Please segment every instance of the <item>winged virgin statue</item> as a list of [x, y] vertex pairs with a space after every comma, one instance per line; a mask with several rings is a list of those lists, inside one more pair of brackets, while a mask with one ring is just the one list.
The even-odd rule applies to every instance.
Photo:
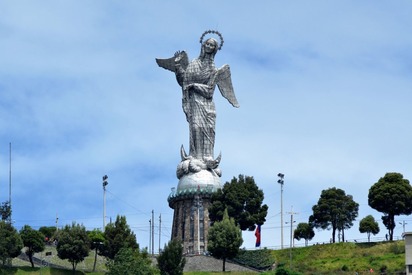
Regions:
[[[215, 105], [213, 99], [214, 90], [217, 85], [223, 97], [227, 99], [234, 107], [239, 107], [233, 88], [231, 78], [231, 74], [229, 65], [224, 65], [220, 68], [216, 68], [214, 62], [214, 58], [218, 50], [220, 50], [223, 44], [223, 38], [219, 32], [209, 30], [204, 33], [200, 39], [201, 47], [201, 51], [199, 57], [189, 62], [188, 54], [184, 51], [179, 51], [175, 53], [173, 57], [165, 59], [156, 59], [157, 64], [161, 67], [175, 73], [177, 81], [182, 89], [182, 107], [189, 125], [189, 142], [190, 145], [189, 156], [185, 151], [182, 144], [181, 151], [182, 161], [179, 165], [177, 171], [178, 178], [190, 172], [197, 172], [204, 169], [209, 170], [221, 176], [218, 166], [221, 156], [215, 159], [213, 155], [215, 140], [215, 132], [216, 114]], [[206, 34], [215, 34], [219, 36], [220, 40], [220, 45], [215, 38], [209, 38], [203, 41]]]

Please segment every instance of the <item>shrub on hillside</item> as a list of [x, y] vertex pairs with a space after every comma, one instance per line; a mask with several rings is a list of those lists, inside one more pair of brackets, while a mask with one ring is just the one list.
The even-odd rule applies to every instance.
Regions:
[[183, 250], [182, 242], [176, 239], [172, 239], [164, 248], [163, 252], [157, 257], [158, 267], [162, 275], [172, 274], [175, 275], [182, 275], [186, 261], [182, 254]]
[[405, 245], [403, 243], [397, 242], [395, 242], [391, 244], [389, 249], [391, 253], [396, 254], [394, 255], [403, 254], [405, 253]]
[[279, 266], [276, 270], [275, 275], [301, 275], [301, 273], [292, 271], [287, 269], [284, 265]]
[[108, 259], [107, 266], [109, 270], [108, 275], [118, 275], [122, 274], [126, 275], [130, 274], [137, 275], [154, 275], [159, 273], [152, 265], [152, 263], [146, 250], [141, 251], [128, 247], [122, 247], [119, 251], [115, 256], [114, 260]]
[[265, 249], [256, 250], [250, 251], [244, 250], [240, 250], [237, 256], [233, 260], [238, 263], [244, 265], [255, 268], [261, 270], [266, 270], [271, 268], [275, 262], [275, 258], [272, 256], [271, 251], [265, 248]]

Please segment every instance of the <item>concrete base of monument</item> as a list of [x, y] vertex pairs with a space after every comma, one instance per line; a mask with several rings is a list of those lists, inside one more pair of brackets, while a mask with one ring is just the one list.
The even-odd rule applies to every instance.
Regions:
[[196, 173], [192, 173], [182, 176], [178, 182], [177, 191], [182, 191], [188, 189], [200, 188], [201, 189], [211, 188], [211, 189], [215, 190], [222, 187], [220, 181], [220, 177], [214, 173], [208, 170], [202, 170]]

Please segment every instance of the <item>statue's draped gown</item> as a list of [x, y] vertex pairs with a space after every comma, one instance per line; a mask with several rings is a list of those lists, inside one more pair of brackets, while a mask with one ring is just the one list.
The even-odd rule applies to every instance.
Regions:
[[213, 100], [213, 96], [215, 85], [214, 80], [217, 70], [212, 59], [195, 59], [191, 62], [189, 64], [184, 74], [183, 81], [183, 88], [190, 84], [197, 84], [187, 89], [183, 89], [183, 108], [189, 124], [190, 136], [190, 150], [189, 155], [195, 158], [202, 160], [213, 158], [213, 154], [215, 139], [215, 131], [216, 115], [215, 106]]

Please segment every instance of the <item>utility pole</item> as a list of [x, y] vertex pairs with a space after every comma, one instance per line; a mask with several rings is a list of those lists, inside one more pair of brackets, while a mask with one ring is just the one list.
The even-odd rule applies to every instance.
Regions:
[[108, 177], [109, 176], [105, 175], [103, 177], [103, 184], [102, 182], [103, 188], [103, 232], [105, 231], [105, 227], [106, 209], [106, 187], [108, 184], [108, 180], [107, 182]]
[[152, 210], [152, 255], [154, 255], [154, 210]]
[[291, 212], [286, 213], [291, 215], [290, 226], [290, 268], [292, 271], [292, 247], [294, 247], [293, 234], [293, 224], [295, 221], [293, 219], [293, 215], [299, 213], [293, 212], [293, 205], [291, 208]]
[[405, 233], [405, 225], [407, 224], [404, 220], [403, 222], [399, 222], [399, 225], [400, 223], [403, 227], [403, 236]]
[[151, 244], [152, 232], [152, 228], [151, 223], [152, 225], [152, 221], [153, 220], [149, 219], [149, 255], [151, 251]]
[[161, 248], [161, 214], [159, 214], [159, 254], [160, 256]]
[[11, 168], [11, 141], [9, 144], [9, 207], [10, 211], [9, 220], [11, 225], [12, 223], [12, 207], [11, 192], [12, 186], [11, 175], [12, 177]]
[[278, 181], [278, 182], [281, 186], [281, 249], [283, 249], [283, 192], [284, 178], [284, 174], [280, 173], [278, 173], [279, 180]]

